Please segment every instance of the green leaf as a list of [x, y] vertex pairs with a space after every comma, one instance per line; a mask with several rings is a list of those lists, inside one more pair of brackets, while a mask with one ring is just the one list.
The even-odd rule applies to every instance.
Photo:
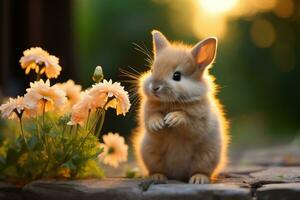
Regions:
[[80, 178], [88, 178], [92, 177], [97, 178], [103, 178], [104, 176], [104, 172], [100, 166], [97, 162], [98, 161], [92, 160], [87, 160], [89, 161], [85, 162], [85, 165], [83, 169], [79, 175]]
[[88, 157], [88, 159], [94, 159], [98, 157], [102, 152], [103, 154], [104, 149], [102, 148], [100, 148], [96, 151], [97, 152]]
[[72, 160], [69, 160], [69, 161], [63, 164], [62, 166], [70, 169], [71, 170], [76, 170], [77, 166], [74, 164]]
[[81, 156], [77, 154], [76, 154], [74, 155], [73, 155], [71, 159], [75, 165], [81, 164], [80, 163], [80, 161], [81, 163], [84, 158]]
[[35, 124], [36, 123], [32, 123], [28, 122], [29, 123], [25, 123], [24, 125], [26, 132], [32, 133], [36, 133], [37, 132], [37, 128]]
[[22, 137], [21, 136], [17, 138], [14, 144], [15, 145], [11, 145], [15, 147], [14, 148], [18, 151], [22, 151], [21, 150], [24, 146], [24, 141]]
[[16, 151], [17, 150], [13, 148], [9, 148], [7, 154], [6, 161], [8, 165], [15, 165], [17, 162], [19, 158], [20, 154], [20, 152]]
[[17, 175], [17, 171], [16, 166], [10, 165], [11, 166], [7, 166], [3, 171], [3, 175], [4, 173], [6, 177], [11, 177], [15, 178], [19, 175]]
[[69, 114], [67, 114], [59, 118], [58, 123], [58, 125], [63, 126], [61, 125], [66, 125], [70, 120], [71, 119], [71, 115]]
[[6, 164], [6, 161], [4, 157], [0, 156], [0, 171], [5, 168]]
[[42, 127], [42, 129], [43, 133], [48, 134], [52, 128], [52, 126], [50, 126], [50, 124], [45, 123]]
[[[97, 138], [93, 134], [86, 137], [88, 132], [86, 130], [79, 128], [75, 135], [75, 126], [72, 133], [70, 133], [70, 128], [63, 123], [69, 121], [68, 115], [64, 119], [60, 119], [61, 124], [59, 124], [58, 117], [54, 112], [53, 117], [49, 114], [43, 127], [39, 126], [40, 136], [38, 133], [36, 128], [35, 121], [24, 121], [25, 132], [28, 148], [25, 143], [23, 137], [20, 136], [20, 130], [11, 129], [12, 135], [16, 135], [16, 137], [12, 137], [6, 144], [5, 149], [5, 154], [0, 157], [0, 177], [28, 182], [37, 178], [40, 178], [40, 175], [46, 165], [47, 167], [43, 177], [55, 177], [59, 168], [64, 167], [71, 171], [71, 177], [87, 177], [91, 176], [96, 177], [103, 177], [103, 172], [98, 162], [97, 158], [103, 149], [99, 148], [99, 143]], [[30, 155], [26, 158], [21, 156], [26, 154]], [[63, 132], [64, 127], [66, 129], [64, 133]]]
[[125, 177], [128, 178], [134, 178], [138, 177], [139, 170], [136, 168], [133, 168], [126, 170]]
[[29, 137], [28, 144], [29, 149], [34, 150], [36, 147], [38, 143], [38, 138], [37, 137], [33, 135], [30, 139]]

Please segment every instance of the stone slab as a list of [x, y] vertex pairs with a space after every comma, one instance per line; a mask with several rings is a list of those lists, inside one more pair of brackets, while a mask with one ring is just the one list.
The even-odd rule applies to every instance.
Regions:
[[291, 183], [300, 182], [300, 167], [271, 167], [267, 169], [262, 171], [251, 173], [250, 172], [250, 177], [246, 182], [251, 185], [255, 188], [261, 187], [262, 185], [276, 183]]
[[257, 200], [299, 200], [300, 198], [300, 183], [287, 183], [283, 184], [273, 184], [265, 185], [257, 190], [256, 193], [257, 196]]
[[82, 180], [66, 181], [39, 181], [33, 182], [27, 185], [23, 189], [23, 194], [24, 200], [41, 200], [39, 199], [48, 200], [103, 200], [123, 200], [140, 199], [142, 191], [138, 187], [138, 181], [129, 179], [125, 180], [125, 179], [110, 178], [110, 179], [97, 180], [97, 179]]
[[[26, 185], [22, 189], [0, 181], [0, 200], [65, 200], [134, 200], [167, 200], [171, 199], [174, 200], [178, 199], [183, 200], [216, 200], [248, 200], [257, 195], [257, 200], [274, 199], [300, 199], [300, 167], [271, 167], [267, 168], [253, 167], [234, 167], [223, 173], [214, 184], [198, 185], [188, 184], [176, 181], [168, 181], [167, 184], [150, 184], [150, 187], [143, 191], [140, 187], [141, 183], [147, 183], [145, 179], [108, 178], [102, 179], [70, 180], [45, 180], [35, 181]], [[281, 193], [286, 194], [280, 196]]]
[[217, 184], [196, 185], [186, 184], [165, 184], [163, 185], [155, 185], [150, 187], [148, 191], [144, 192], [142, 195], [142, 200], [216, 200], [214, 199], [223, 200], [250, 200], [251, 198], [250, 190], [233, 185]]
[[236, 200], [251, 200], [250, 189], [240, 188], [239, 186], [227, 184], [217, 184], [195, 185], [171, 181], [170, 183], [166, 184], [151, 185], [148, 190], [143, 192], [139, 185], [143, 181], [140, 179], [130, 179], [108, 178], [102, 180], [90, 179], [92, 180], [60, 181], [37, 181], [27, 185], [23, 189], [23, 199], [26, 200], [80, 200], [134, 200], [139, 200], [137, 199], [146, 200], [154, 199], [166, 200], [170, 199], [174, 200], [178, 199], [182, 200], [186, 199], [193, 200], [207, 200], [214, 199], [225, 200], [229, 199]]
[[21, 200], [22, 198], [22, 189], [19, 187], [15, 187], [17, 186], [4, 182], [0, 182], [0, 200]]

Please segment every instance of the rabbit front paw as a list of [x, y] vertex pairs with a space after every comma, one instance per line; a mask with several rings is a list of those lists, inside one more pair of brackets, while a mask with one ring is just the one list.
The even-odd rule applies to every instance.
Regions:
[[175, 127], [179, 125], [183, 125], [186, 124], [186, 120], [185, 117], [186, 117], [184, 113], [180, 111], [174, 111], [176, 112], [171, 112], [167, 114], [164, 118], [164, 123], [169, 127]]
[[151, 117], [148, 122], [148, 126], [151, 131], [159, 131], [159, 130], [164, 128], [165, 125], [163, 117], [160, 115], [155, 115]]

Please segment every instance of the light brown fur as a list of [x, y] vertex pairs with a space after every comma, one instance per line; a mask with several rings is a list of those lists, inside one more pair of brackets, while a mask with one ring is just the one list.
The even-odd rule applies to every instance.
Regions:
[[[222, 106], [215, 97], [216, 89], [213, 79], [208, 73], [207, 69], [214, 59], [216, 49], [210, 49], [214, 47], [215, 39], [210, 39], [198, 44], [193, 48], [185, 46], [181, 44], [170, 44], [164, 36], [158, 31], [153, 31], [154, 52], [155, 58], [152, 66], [152, 70], [145, 73], [139, 78], [139, 92], [141, 100], [140, 108], [138, 112], [139, 126], [134, 135], [134, 145], [137, 159], [142, 171], [156, 179], [174, 179], [186, 181], [193, 183], [206, 183], [217, 175], [227, 162], [227, 147], [228, 141], [227, 130], [228, 124], [225, 118]], [[180, 81], [176, 81], [172, 80], [172, 76], [175, 71], [181, 71], [182, 77]], [[152, 91], [154, 87], [162, 88], [156, 93]]]

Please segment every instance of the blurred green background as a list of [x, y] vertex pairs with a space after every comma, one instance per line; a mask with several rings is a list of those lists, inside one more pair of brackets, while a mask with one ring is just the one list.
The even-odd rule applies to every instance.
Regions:
[[[142, 72], [147, 70], [146, 56], [135, 49], [134, 43], [152, 50], [150, 30], [157, 29], [164, 33], [170, 40], [182, 41], [189, 44], [194, 44], [207, 36], [213, 35], [219, 37], [219, 45], [216, 62], [210, 73], [216, 76], [221, 89], [219, 96], [226, 109], [231, 124], [232, 148], [252, 148], [279, 143], [290, 143], [299, 135], [300, 121], [298, 114], [300, 114], [300, 46], [299, 42], [300, 30], [300, 1], [292, 0], [137, 0], [124, 1], [120, 0], [87, 0], [47, 1], [30, 0], [20, 2], [16, 1], [2, 0], [1, 8], [2, 12], [1, 19], [1, 89], [3, 96], [22, 94], [27, 86], [29, 79], [25, 77], [18, 63], [18, 58], [22, 55], [22, 51], [32, 46], [40, 46], [59, 57], [64, 71], [59, 81], [65, 81], [71, 78], [86, 88], [92, 84], [91, 76], [96, 65], [103, 67], [106, 78], [122, 82], [128, 90], [131, 86], [124, 82], [130, 78], [122, 76], [120, 68], [134, 73], [133, 69]], [[120, 133], [129, 136], [135, 125], [136, 104], [125, 118], [115, 117], [112, 112], [108, 115], [104, 130]]]

